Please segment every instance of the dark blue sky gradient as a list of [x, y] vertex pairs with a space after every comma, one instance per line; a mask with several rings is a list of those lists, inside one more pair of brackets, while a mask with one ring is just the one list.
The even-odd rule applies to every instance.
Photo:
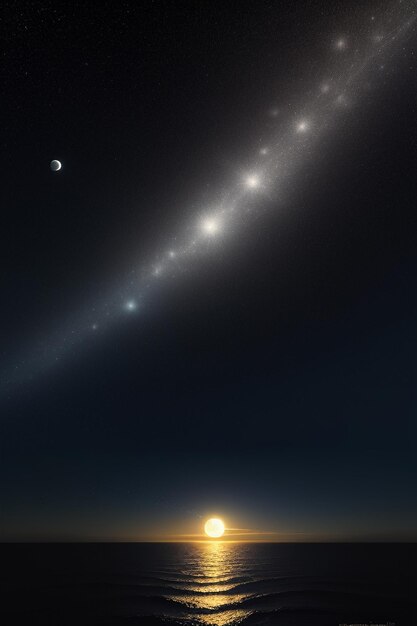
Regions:
[[[379, 78], [369, 96], [355, 103], [338, 130], [322, 142], [321, 153], [306, 166], [283, 207], [265, 197], [265, 210], [250, 226], [227, 238], [177, 282], [166, 282], [142, 311], [106, 333], [92, 337], [72, 357], [0, 400], [1, 539], [145, 538], [200, 531], [205, 516], [216, 512], [235, 526], [312, 537], [409, 539], [417, 528], [415, 441], [416, 378], [415, 219], [417, 140], [415, 125], [415, 70], [409, 57], [398, 57], [387, 79]], [[25, 7], [10, 36], [6, 73], [4, 172], [1, 292], [2, 364], [5, 368], [11, 356], [115, 283], [133, 258], [144, 259], [192, 209], [189, 198], [210, 197], [208, 189], [246, 158], [259, 129], [268, 137], [268, 111], [275, 102], [299, 95], [309, 72], [318, 83], [332, 36], [342, 28], [362, 30], [362, 12], [346, 23], [343, 7], [331, 8], [325, 3], [272, 3], [202, 6], [185, 11], [167, 2], [146, 11], [128, 2], [96, 13], [76, 3], [75, 10], [42, 17], [39, 9]], [[60, 158], [65, 165], [59, 179], [48, 172], [50, 158]], [[54, 55], [55, 33], [58, 14], [61, 46]], [[20, 20], [30, 24], [27, 35]]]

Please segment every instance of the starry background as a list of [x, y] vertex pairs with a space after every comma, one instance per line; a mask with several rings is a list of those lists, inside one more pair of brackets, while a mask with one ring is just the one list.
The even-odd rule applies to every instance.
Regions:
[[[78, 352], [1, 399], [1, 539], [144, 539], [200, 530], [203, 517], [217, 512], [231, 525], [312, 537], [410, 539], [417, 523], [415, 453], [415, 215], [417, 151], [415, 69], [411, 45], [378, 78], [378, 87], [350, 110], [344, 122], [297, 178], [283, 208], [266, 196], [259, 219], [230, 237], [176, 281], [167, 281], [143, 310], [105, 333], [89, 337]], [[2, 104], [1, 352], [2, 368], [18, 352], [116, 283], [132, 263], [145, 259], [233, 173], [275, 125], [270, 107], [298, 100], [319, 80], [332, 37], [346, 31], [361, 36], [364, 18], [380, 5], [371, 3], [360, 17], [341, 3], [299, 2], [224, 3], [104, 2], [99, 5], [75, 2], [63, 9], [50, 2], [6, 2], [2, 20], [3, 39]], [[59, 175], [51, 174], [48, 163], [55, 157], [64, 163]]]

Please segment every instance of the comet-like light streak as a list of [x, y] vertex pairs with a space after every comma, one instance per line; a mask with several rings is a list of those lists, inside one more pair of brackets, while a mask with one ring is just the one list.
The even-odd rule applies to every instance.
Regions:
[[202, 207], [201, 212], [182, 237], [177, 235], [165, 252], [161, 252], [149, 266], [132, 269], [124, 283], [118, 290], [113, 290], [100, 302], [94, 302], [82, 312], [57, 329], [45, 340], [38, 342], [34, 347], [29, 358], [23, 357], [16, 360], [14, 366], [6, 368], [6, 373], [1, 377], [0, 386], [3, 392], [11, 388], [13, 383], [23, 383], [70, 354], [92, 334], [97, 335], [106, 330], [123, 315], [136, 315], [158, 280], [171, 278], [186, 270], [186, 261], [205, 251], [209, 243], [236, 228], [255, 211], [259, 212], [262, 194], [275, 194], [276, 204], [281, 200], [288, 184], [311, 159], [312, 150], [322, 135], [337, 126], [341, 112], [358, 99], [370, 81], [384, 70], [386, 63], [392, 63], [395, 55], [401, 48], [404, 52], [405, 37], [415, 32], [417, 2], [395, 2], [379, 20], [373, 15], [367, 18], [368, 22], [360, 26], [365, 33], [361, 36], [362, 46], [358, 45], [352, 34], [329, 37], [329, 66], [335, 66], [318, 81], [316, 92], [308, 92], [307, 102], [292, 114], [290, 118], [282, 120], [282, 107], [269, 109], [269, 114], [277, 125], [277, 130], [257, 151], [258, 158], [229, 188], [220, 193], [210, 212]]

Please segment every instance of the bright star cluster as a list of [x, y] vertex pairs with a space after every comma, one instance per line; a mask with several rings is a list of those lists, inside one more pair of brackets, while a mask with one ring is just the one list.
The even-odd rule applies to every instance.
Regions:
[[74, 317], [73, 323], [56, 331], [50, 337], [34, 346], [30, 356], [19, 359], [2, 377], [1, 386], [6, 389], [12, 382], [22, 382], [71, 353], [90, 336], [99, 335], [122, 317], [136, 317], [151, 294], [151, 290], [161, 281], [176, 278], [190, 266], [190, 260], [209, 251], [213, 252], [224, 240], [247, 222], [253, 212], [262, 210], [262, 198], [273, 197], [277, 206], [299, 174], [313, 159], [321, 138], [327, 132], [334, 132], [344, 111], [355, 106], [359, 107], [361, 97], [371, 84], [375, 87], [388, 70], [394, 73], [397, 54], [406, 54], [411, 35], [415, 32], [416, 2], [392, 3], [390, 9], [379, 17], [375, 14], [368, 16], [366, 21], [358, 25], [357, 32], [329, 33], [326, 44], [328, 60], [318, 73], [315, 89], [306, 93], [302, 101], [287, 107], [284, 101], [278, 106], [266, 102], [265, 113], [268, 136], [263, 135], [253, 152], [253, 163], [237, 169], [228, 186], [215, 192], [209, 207], [205, 204], [197, 211], [194, 219], [183, 234], [173, 232], [173, 237], [148, 266], [132, 267], [117, 289], [109, 289], [108, 296], [95, 299], [92, 293], [93, 305]]
[[201, 225], [202, 232], [210, 236], [212, 236], [216, 235], [219, 231], [221, 226], [219, 220], [214, 217], [208, 217], [204, 219], [203, 218]]

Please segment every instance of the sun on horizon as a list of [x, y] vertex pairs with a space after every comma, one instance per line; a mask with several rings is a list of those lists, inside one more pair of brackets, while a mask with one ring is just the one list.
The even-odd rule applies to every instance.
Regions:
[[204, 530], [207, 536], [211, 538], [219, 538], [223, 536], [225, 531], [225, 526], [222, 520], [218, 518], [211, 518], [206, 521], [204, 526]]

